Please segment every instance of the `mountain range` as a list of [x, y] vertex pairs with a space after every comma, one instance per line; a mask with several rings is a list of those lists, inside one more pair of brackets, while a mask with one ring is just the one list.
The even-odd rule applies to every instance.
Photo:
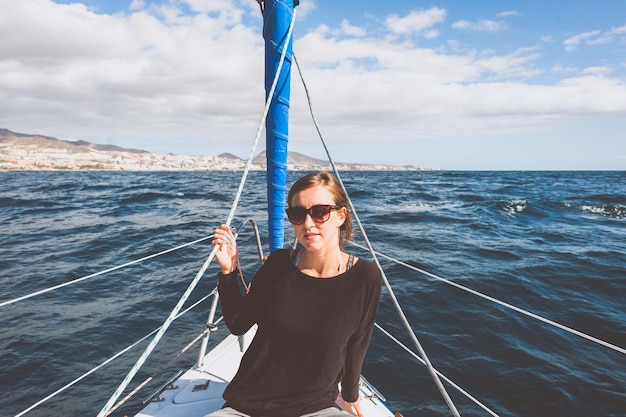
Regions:
[[64, 150], [70, 153], [80, 153], [92, 151], [141, 153], [150, 153], [147, 151], [120, 147], [115, 145], [109, 145], [95, 144], [84, 140], [74, 141], [61, 140], [56, 138], [42, 135], [18, 133], [4, 128], [0, 128], [0, 144], [7, 146], [29, 146], [35, 148], [42, 148]]
[[[95, 151], [106, 152], [125, 152], [137, 154], [150, 154], [150, 152], [143, 150], [122, 147], [114, 145], [109, 145], [97, 144], [82, 140], [74, 141], [62, 140], [52, 137], [36, 134], [27, 134], [14, 132], [5, 128], [0, 128], [0, 144], [5, 146], [28, 147], [32, 149], [41, 148], [39, 149], [60, 150], [70, 153], [83, 153]], [[314, 158], [295, 152], [289, 152], [288, 157], [288, 164], [309, 165], [324, 165], [329, 162]], [[253, 159], [253, 163], [259, 164], [265, 163], [266, 157], [265, 150]], [[235, 160], [243, 160], [237, 156], [230, 153], [223, 153], [217, 156], [221, 158]]]
[[[246, 164], [244, 160], [230, 153], [223, 153], [217, 156], [156, 155], [144, 150], [92, 143], [84, 140], [70, 141], [37, 134], [18, 133], [5, 128], [0, 128], [0, 169], [122, 169], [239, 169]], [[287, 162], [291, 169], [330, 169], [330, 163], [326, 160], [317, 159], [297, 152], [289, 152]], [[406, 167], [350, 163], [335, 163], [340, 169], [377, 170], [397, 170], [416, 169], [412, 167]], [[262, 168], [266, 162], [266, 155], [264, 150], [252, 160], [252, 164]]]

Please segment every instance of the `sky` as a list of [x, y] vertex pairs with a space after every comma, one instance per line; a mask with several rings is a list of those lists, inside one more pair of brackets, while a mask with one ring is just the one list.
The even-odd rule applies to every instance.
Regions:
[[[334, 161], [403, 165], [451, 170], [626, 170], [626, 2], [618, 0], [527, 0], [439, 1], [301, 0], [296, 12], [293, 49], [310, 93], [313, 110]], [[26, 133], [141, 149], [160, 154], [217, 155], [227, 152], [246, 158], [250, 154], [264, 108], [262, 19], [257, 0], [0, 0], [0, 128]], [[299, 75], [293, 71], [290, 116], [290, 150], [318, 158], [326, 157], [311, 119]], [[264, 149], [264, 133], [257, 152]]]

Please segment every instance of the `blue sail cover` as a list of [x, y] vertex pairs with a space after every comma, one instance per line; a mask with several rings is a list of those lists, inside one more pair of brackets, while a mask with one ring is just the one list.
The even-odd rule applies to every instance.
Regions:
[[288, 144], [288, 121], [290, 101], [290, 79], [292, 55], [292, 44], [291, 39], [286, 46], [285, 43], [294, 12], [294, 0], [265, 0], [263, 33], [265, 41], [265, 80], [266, 100], [272, 85], [284, 46], [288, 49], [271, 102], [269, 111], [266, 121], [266, 144], [268, 203], [268, 215], [270, 252], [283, 248], [284, 244], [284, 224], [287, 192], [286, 187]]

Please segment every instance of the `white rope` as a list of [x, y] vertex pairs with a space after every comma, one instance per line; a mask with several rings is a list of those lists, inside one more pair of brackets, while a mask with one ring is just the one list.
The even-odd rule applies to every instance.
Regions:
[[[117, 400], [127, 386], [138, 371], [168, 328], [174, 317], [181, 308], [197, 284], [212, 261], [220, 246], [215, 246], [197, 274], [154, 338], [146, 348], [136, 363], [98, 414], [97, 417], [104, 417]], [[249, 156], [237, 193], [225, 224], [229, 228], [234, 217], [238, 203], [241, 197], [246, 179], [252, 164], [256, 147], [267, 116], [273, 95], [284, 61], [286, 52], [288, 48], [284, 46], [273, 83], [269, 93], [267, 96], [266, 104], [262, 119], [259, 125], [252, 149]], [[292, 35], [296, 14], [294, 9], [291, 23], [285, 41], [285, 46], [289, 43]]]
[[[111, 357], [74, 380], [50, 394], [16, 415], [15, 417], [20, 417], [26, 414], [74, 385], [103, 367], [132, 349], [152, 335], [156, 333], [159, 329], [159, 327], [132, 344], [128, 346]], [[210, 293], [193, 304], [174, 318], [177, 319], [181, 317], [199, 305], [211, 296], [212, 296], [215, 290]]]
[[[626, 354], [626, 349], [615, 345], [598, 338], [589, 335], [559, 323], [543, 317], [487, 295], [431, 273], [406, 263], [383, 254], [379, 253], [378, 255], [393, 262], [405, 267], [421, 273], [479, 297], [500, 305], [525, 315], [583, 338], [611, 349], [620, 353]], [[353, 242], [349, 243], [360, 248], [365, 250], [368, 248]]]
[[[461, 417], [457, 409], [439, 378], [426, 353], [420, 343], [395, 295], [395, 294], [379, 262], [374, 250], [350, 198], [348, 198], [349, 207], [373, 258], [374, 262], [379, 269], [382, 275], [384, 283], [392, 300], [392, 302], [401, 320], [409, 335], [423, 359], [432, 378], [453, 415], [456, 417]], [[314, 114], [310, 97], [306, 84], [297, 60], [294, 53], [293, 59], [296, 64], [305, 92], [308, 102], [309, 108], [315, 127], [333, 170], [345, 194], [349, 195], [342, 180], [338, 170], [331, 156], [320, 129]]]
[[[459, 386], [439, 371], [435, 369], [436, 373], [449, 384], [477, 405], [494, 417], [498, 417], [498, 415], [481, 402]], [[393, 341], [399, 346], [412, 356], [425, 365], [424, 360], [417, 354], [411, 350], [385, 329], [377, 323], [375, 323], [375, 327], [381, 331], [389, 338]]]
[[120, 269], [145, 261], [149, 259], [163, 255], [180, 249], [203, 241], [211, 238], [214, 236], [211, 235], [167, 250], [157, 253], [138, 259], [129, 262], [118, 266], [107, 269], [79, 278], [51, 287], [26, 295], [11, 300], [5, 301], [0, 303], [0, 307], [2, 307], [21, 301], [68, 286], [74, 284], [111, 272]]
[[[147, 378], [115, 405], [111, 409], [108, 414], [111, 414], [124, 404], [149, 383], [158, 375], [174, 363], [179, 357], [185, 353], [199, 341], [204, 337], [206, 333], [211, 332], [211, 329], [207, 328], [197, 336], [182, 349], [178, 353], [151, 375]], [[212, 324], [217, 325], [223, 319], [221, 318]], [[215, 290], [208, 296], [215, 295], [216, 290]], [[203, 298], [204, 301], [209, 296]]]

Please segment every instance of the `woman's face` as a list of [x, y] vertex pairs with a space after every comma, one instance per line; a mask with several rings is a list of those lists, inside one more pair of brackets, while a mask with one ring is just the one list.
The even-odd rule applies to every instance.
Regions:
[[[339, 245], [339, 229], [345, 220], [346, 212], [345, 207], [337, 210], [331, 210], [329, 219], [325, 222], [316, 222], [307, 214], [303, 223], [298, 225], [294, 225], [294, 231], [297, 238], [300, 243], [306, 250], [328, 252], [336, 250]], [[295, 194], [291, 202], [291, 207], [301, 207], [307, 209], [316, 205], [335, 205], [336, 203], [330, 191], [323, 184], [305, 189]]]

